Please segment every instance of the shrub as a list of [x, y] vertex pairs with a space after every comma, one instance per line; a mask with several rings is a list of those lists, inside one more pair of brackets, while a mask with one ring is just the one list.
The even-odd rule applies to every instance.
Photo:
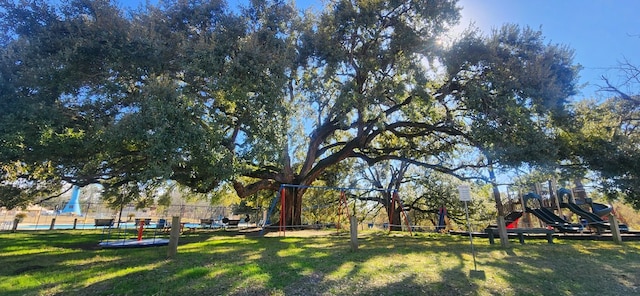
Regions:
[[21, 222], [26, 218], [27, 214], [22, 212], [15, 214], [15, 219], [19, 221], [20, 222]]

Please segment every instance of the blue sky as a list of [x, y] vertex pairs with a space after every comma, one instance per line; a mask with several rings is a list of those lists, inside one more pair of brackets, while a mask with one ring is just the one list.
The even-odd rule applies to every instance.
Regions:
[[[490, 33], [492, 29], [498, 28], [505, 23], [512, 23], [537, 29], [541, 29], [548, 42], [564, 44], [575, 50], [575, 62], [582, 65], [580, 84], [585, 85], [574, 99], [589, 98], [600, 98], [607, 95], [597, 92], [598, 84], [602, 84], [601, 76], [606, 76], [613, 82], [619, 81], [618, 72], [613, 69], [619, 62], [625, 59], [636, 65], [640, 65], [640, 4], [639, 0], [531, 0], [461, 0], [458, 5], [463, 7], [461, 22], [453, 32], [461, 31], [472, 23], [486, 33]], [[303, 8], [312, 7], [319, 10], [323, 5], [321, 0], [297, 0], [297, 6]], [[146, 0], [117, 0], [126, 6], [135, 7]], [[227, 0], [231, 7], [239, 3], [246, 3], [248, 0]]]
[[564, 44], [575, 50], [575, 62], [583, 66], [580, 83], [587, 84], [576, 98], [606, 96], [596, 92], [598, 84], [602, 84], [601, 76], [605, 75], [613, 81], [619, 81], [618, 72], [612, 69], [621, 61], [625, 59], [636, 65], [640, 65], [640, 1], [636, 0], [617, 0], [613, 1], [597, 0], [510, 0], [460, 0], [459, 5], [463, 7], [462, 18], [459, 27], [466, 27], [474, 20], [475, 25], [487, 33], [505, 23], [513, 23], [541, 30], [549, 42]]

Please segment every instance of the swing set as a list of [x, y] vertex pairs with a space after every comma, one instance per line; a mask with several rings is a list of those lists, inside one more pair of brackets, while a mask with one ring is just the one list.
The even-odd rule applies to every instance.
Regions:
[[[342, 216], [346, 216], [346, 221], [349, 221], [350, 213], [349, 214], [348, 204], [345, 192], [348, 191], [363, 191], [365, 190], [391, 193], [391, 209], [395, 209], [398, 204], [401, 210], [401, 214], [405, 219], [405, 223], [409, 233], [412, 237], [412, 227], [404, 206], [398, 195], [397, 190], [390, 190], [375, 188], [364, 189], [362, 188], [355, 188], [312, 186], [289, 184], [281, 184], [279, 189], [275, 197], [272, 201], [264, 223], [260, 233], [261, 237], [264, 233], [266, 227], [270, 225], [270, 218], [275, 208], [276, 204], [280, 201], [280, 213], [278, 229], [279, 235], [286, 236], [286, 227], [298, 227], [294, 225], [287, 226], [285, 222], [286, 218], [286, 189], [291, 188], [298, 189], [298, 188], [328, 190], [340, 190], [340, 197], [338, 205], [336, 227], [337, 231], [341, 230]], [[395, 210], [391, 210], [389, 220], [393, 221]], [[389, 232], [391, 230], [391, 226], [398, 226], [396, 225], [388, 225]]]
[[134, 226], [136, 231], [136, 238], [130, 239], [126, 223], [124, 228], [117, 228], [117, 233], [112, 234], [112, 227], [104, 228], [102, 234], [103, 238], [99, 244], [100, 247], [105, 248], [133, 248], [140, 247], [163, 246], [169, 244], [169, 239], [163, 238], [157, 236], [160, 226], [164, 227], [166, 222], [159, 221], [154, 230], [152, 238], [143, 238], [145, 226], [151, 224], [144, 220], [141, 220]]

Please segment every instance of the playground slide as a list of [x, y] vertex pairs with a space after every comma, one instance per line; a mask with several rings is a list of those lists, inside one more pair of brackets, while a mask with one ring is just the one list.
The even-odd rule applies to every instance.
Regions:
[[[603, 229], [610, 230], [610, 224], [606, 221], [599, 217], [598, 215], [584, 210], [575, 203], [564, 203], [563, 205], [570, 209], [572, 212], [578, 215], [583, 219], [587, 220], [588, 223], [598, 229]], [[619, 224], [620, 231], [624, 232], [628, 231], [628, 226], [623, 224]]]
[[514, 211], [505, 216], [505, 220], [506, 228], [510, 229], [511, 228], [517, 228], [518, 222], [521, 217], [522, 217], [523, 213], [520, 211]]
[[531, 213], [548, 225], [557, 229], [563, 232], [579, 232], [581, 229], [581, 227], [568, 223], [567, 221], [556, 215], [548, 209], [544, 208], [535, 209], [531, 208], [526, 208], [527, 212]]
[[598, 203], [593, 203], [591, 204], [592, 212], [595, 214], [600, 217], [603, 217], [607, 215], [612, 212], [612, 207], [609, 205]]

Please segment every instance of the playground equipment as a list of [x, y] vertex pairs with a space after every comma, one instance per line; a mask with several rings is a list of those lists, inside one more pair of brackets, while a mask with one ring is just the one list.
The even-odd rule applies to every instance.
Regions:
[[[594, 212], [589, 212], [585, 210], [577, 204], [570, 190], [564, 188], [558, 189], [558, 196], [562, 202], [560, 207], [567, 208], [572, 212], [578, 215], [583, 219], [587, 221], [588, 225], [596, 228], [597, 233], [603, 230], [611, 230], [611, 224], [607, 221], [601, 218], [600, 214], [604, 213], [609, 214], [611, 211], [611, 207], [604, 206], [604, 205], [591, 202], [591, 205], [596, 204], [599, 209], [598, 214]], [[628, 232], [629, 230], [628, 226], [624, 224], [618, 224], [620, 232]]]
[[598, 203], [594, 203], [590, 198], [586, 201], [590, 204], [592, 213], [600, 217], [604, 217], [611, 213], [613, 210], [612, 206], [604, 204]]
[[79, 192], [80, 190], [78, 186], [74, 185], [72, 189], [72, 193], [71, 198], [69, 201], [61, 211], [60, 213], [62, 214], [67, 213], [71, 213], [78, 216], [81, 216], [82, 214], [80, 207], [79, 200]]
[[[311, 188], [315, 189], [340, 191], [340, 200], [339, 200], [337, 220], [335, 224], [336, 228], [339, 230], [341, 226], [340, 225], [343, 215], [347, 216], [347, 222], [350, 219], [348, 210], [347, 201], [345, 195], [345, 191], [353, 190], [385, 192], [391, 193], [391, 207], [395, 208], [396, 204], [400, 205], [401, 214], [405, 219], [406, 226], [411, 236], [412, 234], [412, 229], [410, 220], [400, 199], [396, 190], [389, 190], [377, 188], [370, 188], [366, 189], [360, 188], [347, 188], [333, 187], [311, 186], [288, 184], [282, 184], [275, 197], [272, 201], [261, 228], [260, 235], [264, 235], [265, 229], [270, 226], [271, 222], [270, 219], [276, 205], [280, 200], [280, 213], [278, 231], [285, 235], [287, 227], [300, 227], [303, 225], [285, 226], [286, 188], [303, 188], [307, 189]], [[389, 219], [393, 220], [393, 210]]]
[[561, 207], [564, 203], [568, 204], [572, 203], [578, 205], [588, 203], [591, 209], [591, 212], [599, 217], [604, 217], [611, 213], [613, 209], [610, 205], [592, 202], [594, 201], [590, 198], [585, 198], [579, 202], [574, 198], [571, 190], [564, 188], [560, 188], [558, 191], [558, 197], [561, 201]]
[[[103, 228], [103, 240], [98, 244], [103, 248], [133, 248], [142, 247], [162, 246], [170, 244], [168, 239], [157, 237], [157, 231], [158, 227], [154, 227], [154, 233], [152, 238], [143, 238], [145, 225], [146, 225], [145, 220], [141, 219], [135, 226], [137, 231], [135, 240], [128, 238], [127, 228], [117, 228], [118, 232], [112, 236], [112, 227]], [[164, 228], [166, 220], [164, 222], [159, 220], [159, 224], [162, 223]]]
[[531, 192], [523, 196], [524, 207], [526, 212], [531, 213], [549, 226], [557, 229], [562, 232], [578, 232], [582, 230], [582, 226], [578, 224], [572, 224], [568, 222], [551, 211], [546, 208], [542, 206], [542, 200], [541, 196], [535, 193]]
[[518, 228], [518, 224], [519, 220], [523, 215], [523, 211], [515, 211], [511, 212], [505, 216], [505, 220], [506, 228], [509, 229], [513, 229]]

